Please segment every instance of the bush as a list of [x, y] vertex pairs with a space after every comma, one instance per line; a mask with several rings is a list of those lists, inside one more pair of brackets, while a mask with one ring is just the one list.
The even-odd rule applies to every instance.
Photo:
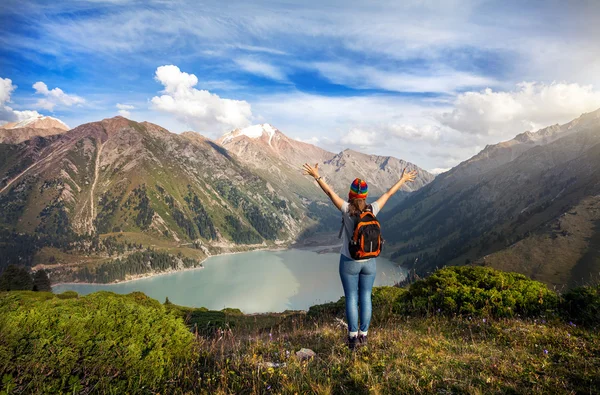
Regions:
[[[374, 287], [372, 291], [373, 323], [376, 324], [389, 317], [394, 314], [397, 303], [407, 291], [405, 288], [394, 287], [390, 286], [384, 286], [380, 287]], [[342, 318], [345, 314], [345, 298], [343, 297], [337, 301], [318, 305], [310, 306], [307, 316], [315, 319], [322, 318], [328, 318], [332, 316], [336, 316]]]
[[558, 295], [542, 283], [531, 280], [521, 274], [504, 272], [485, 267], [449, 267], [438, 270], [428, 277], [412, 284], [406, 294], [398, 300], [397, 311], [406, 313], [425, 314], [438, 313], [448, 315], [468, 315], [493, 317], [538, 316], [556, 312], [558, 305]]
[[562, 310], [565, 318], [586, 325], [600, 325], [600, 284], [593, 286], [576, 287], [563, 295], [562, 306]]
[[75, 299], [79, 296], [77, 292], [69, 290], [62, 293], [55, 295], [60, 299]]
[[15, 392], [42, 393], [68, 392], [73, 393], [128, 393], [140, 391], [170, 393], [169, 383], [174, 379], [185, 380], [187, 369], [195, 354], [194, 337], [181, 320], [165, 311], [164, 306], [142, 294], [118, 295], [108, 292], [97, 292], [84, 297], [74, 298], [59, 298], [48, 292], [11, 292], [0, 295], [0, 376], [14, 388]]

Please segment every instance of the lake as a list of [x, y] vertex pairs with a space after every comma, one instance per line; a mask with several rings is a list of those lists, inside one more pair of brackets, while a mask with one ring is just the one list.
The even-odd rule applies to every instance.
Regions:
[[[194, 307], [204, 307], [214, 310], [219, 310], [227, 307], [240, 309], [245, 313], [280, 312], [288, 309], [297, 310], [306, 310], [313, 305], [337, 300], [344, 295], [338, 272], [339, 254], [331, 253], [320, 254], [311, 250], [292, 249], [279, 251], [257, 251], [211, 257], [204, 262], [204, 268], [182, 271], [116, 284], [62, 284], [52, 287], [55, 293], [72, 290], [84, 295], [101, 290], [124, 294], [136, 291], [140, 291], [163, 303], [167, 296], [171, 302], [180, 305]], [[379, 257], [377, 261], [377, 273], [375, 285], [392, 285], [405, 277], [406, 271], [385, 258]]]

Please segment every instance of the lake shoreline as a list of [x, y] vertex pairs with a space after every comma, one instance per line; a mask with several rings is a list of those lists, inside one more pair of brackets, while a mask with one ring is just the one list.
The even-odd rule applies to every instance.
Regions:
[[116, 280], [108, 283], [88, 282], [62, 282], [51, 284], [51, 287], [67, 285], [110, 285], [128, 283], [142, 279], [156, 277], [181, 272], [204, 269], [203, 263], [213, 257], [238, 254], [249, 253], [256, 251], [271, 251], [273, 252], [289, 250], [293, 248], [275, 247], [277, 248], [269, 247], [264, 248], [257, 248], [252, 250], [228, 252], [208, 256], [199, 262], [199, 266], [180, 269], [171, 269], [166, 271], [156, 272], [151, 272], [134, 275], [122, 280]]
[[[287, 310], [307, 310], [312, 306], [338, 300], [344, 293], [338, 270], [339, 253], [318, 254], [319, 248], [304, 249], [292, 248], [279, 248], [267, 250], [257, 250], [241, 255], [239, 251], [229, 256], [214, 256], [215, 260], [205, 261], [203, 271], [191, 271], [195, 268], [185, 269], [183, 274], [177, 271], [165, 272], [135, 281], [124, 281], [108, 284], [86, 283], [72, 283], [53, 286], [55, 295], [70, 290], [83, 297], [96, 292], [106, 291], [125, 295], [134, 292], [141, 292], [151, 298], [162, 302], [168, 298], [174, 304], [191, 307], [204, 307], [210, 310], [219, 311], [225, 308], [236, 308], [247, 314], [260, 314], [270, 312], [283, 312]], [[397, 266], [391, 261], [383, 257], [377, 261], [377, 273], [374, 286], [392, 286], [406, 277], [406, 270]]]

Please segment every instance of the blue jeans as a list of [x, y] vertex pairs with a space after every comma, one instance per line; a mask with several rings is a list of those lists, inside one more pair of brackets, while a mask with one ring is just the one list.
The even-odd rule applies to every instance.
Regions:
[[372, 312], [372, 300], [371, 302], [372, 289], [376, 275], [376, 259], [373, 258], [366, 262], [358, 262], [341, 254], [340, 256], [339, 271], [345, 295], [346, 311], [349, 332], [357, 332], [359, 315], [358, 306], [360, 302], [360, 331], [367, 332], [371, 320]]

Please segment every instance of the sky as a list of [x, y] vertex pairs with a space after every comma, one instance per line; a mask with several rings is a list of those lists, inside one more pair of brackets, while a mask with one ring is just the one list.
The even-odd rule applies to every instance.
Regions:
[[177, 133], [191, 129], [214, 139], [233, 129], [268, 122], [291, 137], [337, 152], [349, 148], [367, 153], [399, 157], [435, 173], [447, 169], [476, 154], [487, 145], [507, 140], [522, 132], [564, 122], [600, 108], [600, 1], [557, 1], [411, 0], [401, 1], [206, 1], [126, 0], [50, 1], [3, 0], [0, 5], [0, 124], [40, 114], [58, 117], [71, 127], [119, 115], [138, 121], [150, 121]]

